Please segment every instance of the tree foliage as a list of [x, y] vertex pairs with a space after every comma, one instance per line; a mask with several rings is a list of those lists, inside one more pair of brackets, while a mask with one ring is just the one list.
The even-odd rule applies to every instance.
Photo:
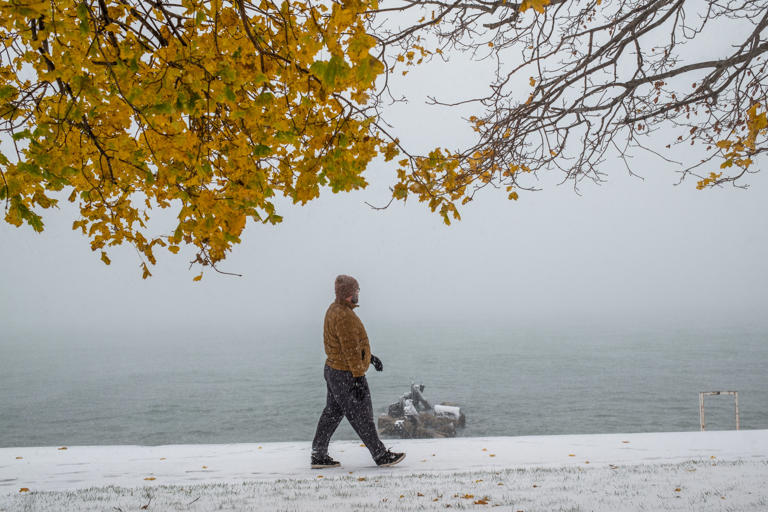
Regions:
[[[16, 155], [0, 155], [2, 182], [0, 197], [6, 200], [6, 221], [18, 225], [25, 221], [39, 232], [44, 226], [37, 210], [57, 204], [50, 192], [70, 190], [69, 201], [79, 201], [81, 217], [73, 224], [90, 238], [92, 247], [109, 263], [105, 249], [128, 241], [143, 255], [142, 269], [146, 278], [159, 245], [177, 253], [182, 242], [198, 247], [197, 262], [215, 265], [239, 239], [248, 218], [272, 224], [281, 220], [273, 204], [278, 192], [301, 204], [315, 198], [323, 185], [339, 192], [366, 186], [363, 171], [382, 145], [372, 126], [369, 92], [384, 65], [368, 53], [376, 41], [366, 31], [361, 13], [373, 6], [367, 0], [316, 6], [299, 2], [270, 3], [185, 1], [181, 3], [129, 1], [3, 1], [0, 35], [4, 45], [0, 75], [0, 120], [3, 132], [12, 134]], [[178, 206], [178, 224], [174, 232], [161, 237], [146, 234], [150, 208]]]
[[[394, 167], [392, 200], [419, 199], [449, 223], [480, 189], [496, 186], [516, 201], [521, 190], [535, 189], [537, 172], [558, 168], [576, 187], [583, 179], [604, 180], [607, 159], [629, 163], [633, 152], [648, 151], [670, 161], [680, 157], [674, 148], [693, 145], [696, 157], [680, 164], [681, 180], [693, 174], [698, 188], [741, 183], [766, 149], [768, 3], [751, 0], [646, 0], [402, 1], [349, 0], [324, 2], [109, 0], [55, 1], [13, 0], [0, 2], [0, 132], [8, 136], [0, 158], [0, 194], [7, 222], [43, 230], [41, 210], [55, 206], [61, 191], [80, 206], [80, 216], [72, 227], [82, 231], [108, 264], [108, 247], [130, 242], [139, 251], [145, 278], [160, 246], [176, 254], [183, 243], [197, 247], [196, 263], [215, 267], [241, 238], [247, 219], [270, 224], [281, 221], [274, 200], [281, 194], [302, 205], [318, 196], [324, 187], [338, 193], [366, 187], [365, 168], [379, 154]], [[476, 113], [468, 120], [477, 137], [464, 148], [435, 148], [424, 155], [410, 150], [413, 141], [401, 141], [386, 125], [385, 101], [393, 74], [406, 75], [408, 67], [437, 59], [448, 60], [459, 51], [497, 64], [486, 96], [446, 101], [434, 96], [435, 106], [474, 105]], [[155, 208], [173, 208], [179, 219], [172, 233], [150, 234], [148, 223]], [[711, 31], [728, 35], [712, 46]]]

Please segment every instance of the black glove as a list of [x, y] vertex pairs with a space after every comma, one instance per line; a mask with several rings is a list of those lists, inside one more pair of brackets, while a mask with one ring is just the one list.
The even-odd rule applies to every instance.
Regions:
[[383, 364], [379, 358], [373, 355], [372, 354], [370, 360], [376, 371], [380, 372], [383, 371]]
[[365, 395], [364, 386], [364, 377], [353, 377], [352, 383], [351, 394], [355, 399], [359, 401], [363, 400]]

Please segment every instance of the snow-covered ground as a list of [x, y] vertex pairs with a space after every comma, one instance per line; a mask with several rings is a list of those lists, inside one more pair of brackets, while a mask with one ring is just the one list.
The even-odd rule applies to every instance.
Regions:
[[249, 444], [138, 446], [93, 446], [0, 448], [0, 511], [110, 510], [115, 511], [142, 510], [210, 510], [425, 510], [453, 508], [499, 507], [503, 510], [544, 511], [559, 510], [576, 511], [667, 510], [768, 511], [768, 430], [743, 431], [473, 438], [393, 441], [392, 448], [407, 452], [406, 461], [392, 468], [377, 468], [359, 442], [343, 441], [331, 443], [331, 455], [343, 462], [341, 469], [309, 470], [309, 442]]

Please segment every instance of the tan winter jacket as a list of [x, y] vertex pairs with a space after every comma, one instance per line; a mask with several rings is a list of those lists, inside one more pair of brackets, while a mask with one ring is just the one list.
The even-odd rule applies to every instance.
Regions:
[[361, 321], [353, 311], [354, 305], [337, 300], [329, 306], [325, 317], [324, 328], [324, 343], [327, 356], [326, 364], [332, 368], [339, 370], [351, 371], [354, 377], [364, 376], [370, 364], [370, 346], [366, 331]]

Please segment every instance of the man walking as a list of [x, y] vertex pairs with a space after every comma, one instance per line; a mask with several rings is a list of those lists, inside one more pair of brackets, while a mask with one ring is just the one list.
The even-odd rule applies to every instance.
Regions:
[[324, 342], [327, 358], [323, 373], [327, 384], [327, 402], [319, 421], [312, 445], [311, 467], [315, 469], [341, 466], [339, 462], [332, 459], [328, 454], [328, 446], [332, 436], [342, 419], [346, 417], [371, 454], [376, 464], [380, 466], [391, 466], [400, 462], [405, 458], [405, 454], [388, 451], [379, 438], [373, 419], [373, 411], [370, 392], [365, 374], [371, 363], [377, 371], [383, 371], [383, 363], [375, 356], [371, 355], [369, 342], [364, 326], [353, 310], [358, 305], [359, 287], [357, 282], [352, 276], [338, 275], [335, 282], [336, 299], [327, 310], [324, 325]]

